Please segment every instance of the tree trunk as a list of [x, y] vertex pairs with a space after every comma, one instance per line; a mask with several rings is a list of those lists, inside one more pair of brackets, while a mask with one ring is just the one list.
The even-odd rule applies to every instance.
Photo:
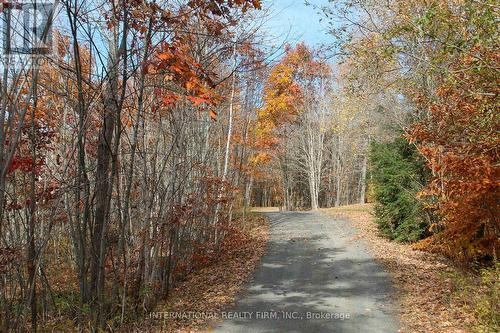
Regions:
[[366, 183], [367, 163], [367, 155], [365, 154], [363, 161], [361, 173], [360, 183], [361, 183], [360, 193], [359, 202], [360, 204], [364, 204], [365, 203]]

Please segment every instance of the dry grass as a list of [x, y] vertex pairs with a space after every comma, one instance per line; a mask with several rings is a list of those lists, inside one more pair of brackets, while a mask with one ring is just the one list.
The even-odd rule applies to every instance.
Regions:
[[260, 213], [277, 212], [281, 211], [279, 207], [252, 207], [250, 210], [251, 212]]

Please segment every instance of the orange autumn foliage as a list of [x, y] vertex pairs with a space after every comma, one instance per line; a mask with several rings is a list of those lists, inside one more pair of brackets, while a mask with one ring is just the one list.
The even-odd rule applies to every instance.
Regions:
[[[421, 245], [444, 252], [453, 257], [461, 260], [498, 258], [500, 247], [500, 225], [498, 216], [500, 199], [500, 166], [499, 162], [500, 120], [498, 109], [499, 78], [494, 69], [500, 65], [499, 56], [480, 47], [476, 47], [454, 64], [453, 69], [460, 73], [452, 82], [444, 83], [438, 90], [438, 101], [420, 100], [429, 110], [428, 117], [415, 124], [409, 138], [416, 143], [421, 154], [426, 157], [434, 177], [422, 195], [435, 197], [437, 201], [437, 209], [442, 219], [437, 227], [438, 233], [432, 238]], [[475, 61], [479, 58], [492, 65], [472, 70], [458, 70], [466, 68], [475, 68]]]
[[[287, 135], [279, 132], [280, 127], [294, 123], [298, 115], [303, 111], [305, 98], [308, 90], [308, 86], [315, 83], [315, 80], [330, 75], [330, 68], [322, 61], [315, 59], [314, 52], [302, 43], [297, 45], [294, 49], [287, 47], [285, 56], [278, 64], [273, 67], [264, 88], [264, 107], [258, 111], [257, 138], [257, 145], [262, 148], [267, 149], [274, 147], [280, 142], [280, 138]], [[261, 155], [260, 160], [263, 159]]]

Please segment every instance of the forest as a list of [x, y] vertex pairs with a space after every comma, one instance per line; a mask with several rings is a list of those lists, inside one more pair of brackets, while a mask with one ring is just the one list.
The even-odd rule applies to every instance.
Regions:
[[[327, 23], [329, 43], [318, 47], [271, 35], [267, 23], [273, 16], [271, 0], [95, 0], [21, 1], [3, 1], [0, 9], [3, 44], [0, 66], [0, 281], [0, 332], [128, 332], [127, 327], [168, 301], [181, 282], [224, 258], [243, 256], [253, 244], [246, 234], [249, 225], [264, 223], [251, 207], [279, 207], [279, 211], [303, 211], [370, 203], [379, 233], [391, 241], [411, 244], [418, 251], [440, 255], [466, 271], [488, 271], [492, 273], [489, 332], [500, 327], [498, 260], [500, 247], [499, 80], [499, 2], [492, 0], [344, 0], [307, 2]], [[26, 21], [26, 13], [34, 9], [42, 23]]]

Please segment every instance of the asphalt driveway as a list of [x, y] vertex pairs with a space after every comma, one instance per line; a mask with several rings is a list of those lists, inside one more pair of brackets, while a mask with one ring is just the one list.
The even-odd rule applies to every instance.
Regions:
[[267, 214], [270, 219], [271, 233], [267, 251], [247, 288], [239, 297], [235, 306], [221, 314], [225, 319], [210, 332], [245, 333], [258, 332], [289, 333], [358, 332], [362, 333], [397, 332], [399, 327], [392, 298], [392, 288], [389, 276], [372, 258], [361, 240], [356, 240], [354, 230], [347, 221], [333, 219], [317, 212], [278, 212]]

